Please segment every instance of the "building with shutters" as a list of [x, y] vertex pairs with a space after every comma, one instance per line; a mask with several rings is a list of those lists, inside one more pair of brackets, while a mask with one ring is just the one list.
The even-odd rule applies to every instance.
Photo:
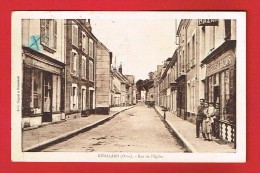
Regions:
[[65, 118], [65, 101], [63, 96], [65, 92], [65, 74], [64, 41], [64, 20], [48, 19], [22, 19], [22, 60], [23, 64], [22, 99], [22, 128], [40, 125], [45, 122], [53, 122], [60, 121]]
[[177, 31], [177, 47], [172, 58], [167, 60], [159, 70], [157, 66], [157, 72], [159, 77], [157, 80], [158, 101], [156, 104], [167, 109], [175, 114], [179, 117], [194, 123], [196, 117], [197, 107], [199, 104], [199, 99], [205, 99], [206, 102], [213, 102], [214, 106], [218, 103], [220, 116], [219, 125], [219, 130], [218, 134], [221, 140], [226, 142], [236, 147], [236, 28], [236, 20], [226, 19], [203, 20], [195, 19], [182, 19], [179, 24]]
[[204, 73], [200, 75], [204, 78], [204, 82], [205, 100], [209, 102], [218, 103], [219, 105], [220, 120], [219, 121], [219, 135], [221, 139], [230, 143], [236, 147], [236, 20], [226, 19], [217, 20], [217, 26], [200, 25], [201, 39], [200, 38], [201, 50], [201, 63], [204, 68]]
[[97, 51], [96, 52], [97, 39], [92, 33], [90, 22], [90, 20], [82, 19], [66, 19], [64, 24], [65, 28], [65, 39], [66, 37], [65, 46], [66, 70], [66, 84], [65, 101], [66, 99], [65, 108], [66, 118], [73, 118], [90, 114], [95, 112], [95, 83], [94, 85], [95, 77], [95, 63]]

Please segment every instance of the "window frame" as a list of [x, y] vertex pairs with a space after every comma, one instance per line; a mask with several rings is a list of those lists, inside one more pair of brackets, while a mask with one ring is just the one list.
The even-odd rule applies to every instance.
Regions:
[[92, 39], [90, 37], [89, 40], [89, 46], [88, 44], [89, 48], [89, 54], [88, 54], [90, 58], [92, 58], [93, 60], [94, 56], [94, 43]]
[[70, 73], [74, 76], [78, 76], [78, 70], [79, 72], [78, 68], [79, 64], [78, 62], [79, 60], [79, 56], [77, 51], [73, 49], [72, 50], [70, 54]]
[[81, 73], [82, 78], [85, 79], [87, 78], [87, 64], [86, 66], [87, 62], [87, 58], [84, 56], [82, 56], [81, 59], [82, 60], [81, 65], [82, 65], [81, 70], [82, 70]]
[[57, 20], [53, 19], [40, 19], [40, 43], [43, 47], [46, 50], [52, 53], [54, 53], [57, 49]]
[[70, 110], [73, 111], [78, 110], [78, 87], [76, 83], [72, 83], [70, 89]]
[[73, 20], [72, 23], [72, 31], [71, 35], [72, 39], [72, 45], [76, 46], [77, 48], [79, 44], [78, 43], [79, 36], [78, 31], [78, 25], [76, 25], [76, 24]]
[[89, 81], [92, 81], [93, 83], [94, 79], [94, 62], [91, 60], [89, 60]]
[[89, 50], [88, 37], [84, 31], [82, 31], [82, 48], [81, 48], [84, 53], [88, 55], [89, 53], [88, 52]]

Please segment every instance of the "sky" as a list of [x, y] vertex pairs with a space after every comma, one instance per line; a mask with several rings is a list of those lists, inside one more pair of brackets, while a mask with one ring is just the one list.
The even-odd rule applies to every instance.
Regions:
[[92, 31], [99, 41], [103, 43], [113, 54], [113, 65], [115, 62], [115, 56], [117, 67], [122, 62], [123, 70], [123, 74], [131, 75], [135, 75], [135, 81], [148, 78], [148, 73], [156, 70], [157, 66], [163, 63], [163, 61], [172, 56], [174, 52], [176, 47], [175, 42], [175, 19], [139, 19], [117, 19], [113, 20], [109, 19], [92, 19], [91, 21]]

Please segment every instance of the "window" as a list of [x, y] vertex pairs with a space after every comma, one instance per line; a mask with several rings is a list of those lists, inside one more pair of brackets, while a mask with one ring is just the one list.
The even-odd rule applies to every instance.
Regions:
[[91, 38], [89, 41], [89, 55], [92, 59], [93, 58], [93, 54], [94, 50], [93, 45], [93, 40]]
[[86, 57], [84, 56], [82, 56], [82, 64], [81, 62], [82, 68], [81, 67], [82, 70], [82, 78], [85, 79], [86, 79]]
[[57, 46], [57, 21], [52, 19], [41, 19], [40, 22], [40, 34], [41, 36], [40, 41], [42, 45], [52, 49], [56, 50]]
[[87, 54], [88, 54], [88, 38], [84, 32], [82, 32], [82, 51]]
[[89, 80], [92, 81], [94, 80], [94, 74], [93, 61], [89, 61]]
[[78, 108], [78, 90], [77, 92], [78, 89], [77, 84], [72, 84], [71, 88], [71, 92], [69, 93], [71, 93], [70, 104], [70, 109], [73, 110], [77, 110]]
[[79, 75], [78, 74], [78, 60], [79, 58], [77, 52], [74, 50], [71, 51], [70, 64], [70, 70], [71, 74], [73, 74], [75, 76]]
[[72, 23], [72, 44], [77, 47], [78, 47], [78, 27], [73, 21]]
[[52, 96], [53, 94], [52, 103], [52, 111], [55, 112], [59, 112], [60, 110], [61, 94], [61, 77], [57, 75], [53, 75], [53, 89], [52, 93], [53, 91]]
[[23, 103], [22, 101], [23, 109], [23, 116], [34, 114], [38, 114], [42, 112], [42, 72], [41, 72], [38, 70], [25, 67], [24, 69], [23, 88]]

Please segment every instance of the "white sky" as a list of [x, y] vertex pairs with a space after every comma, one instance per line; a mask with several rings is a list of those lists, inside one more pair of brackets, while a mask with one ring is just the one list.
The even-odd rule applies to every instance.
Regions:
[[118, 19], [114, 20], [104, 19], [92, 19], [91, 21], [92, 31], [97, 38], [113, 53], [113, 64], [116, 56], [117, 67], [122, 61], [123, 67], [123, 74], [134, 75], [135, 77], [135, 82], [140, 79], [147, 79], [149, 71], [155, 71], [157, 66], [169, 57], [172, 57], [176, 47], [175, 42], [175, 19]]

